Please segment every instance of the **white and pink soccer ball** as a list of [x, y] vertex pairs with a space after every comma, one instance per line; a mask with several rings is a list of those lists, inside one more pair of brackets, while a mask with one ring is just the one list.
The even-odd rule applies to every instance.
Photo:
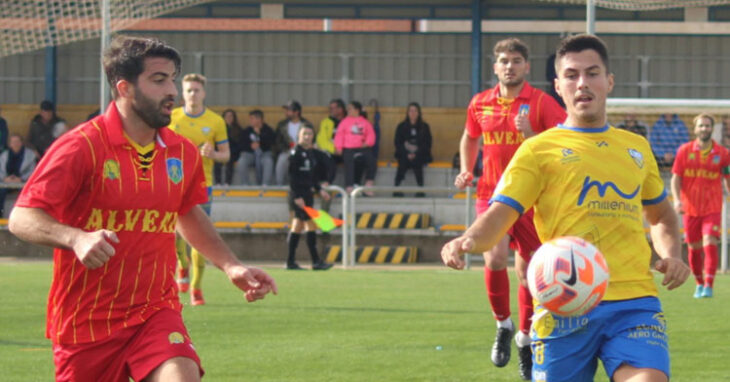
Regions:
[[580, 238], [567, 236], [554, 239], [544, 243], [534, 254], [530, 261], [527, 273], [527, 278], [530, 291], [533, 297], [547, 310], [559, 316], [577, 316], [587, 313], [600, 303], [607, 289], [609, 277], [609, 270], [604, 257], [598, 249], [590, 243]]

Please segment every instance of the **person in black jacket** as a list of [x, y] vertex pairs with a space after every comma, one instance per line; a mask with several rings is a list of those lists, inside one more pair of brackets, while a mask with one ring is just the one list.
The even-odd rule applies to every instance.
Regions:
[[[399, 186], [403, 180], [408, 169], [412, 169], [418, 185], [423, 187], [424, 183], [423, 174], [423, 167], [432, 161], [431, 149], [432, 141], [429, 125], [423, 121], [420, 104], [413, 102], [408, 105], [406, 117], [397, 127], [395, 134], [395, 155], [398, 161], [398, 166], [395, 178], [395, 187]], [[402, 193], [395, 193], [394, 196], [402, 196]], [[423, 193], [419, 193], [415, 196], [423, 196]]]
[[243, 129], [239, 124], [236, 112], [232, 109], [227, 109], [223, 111], [222, 116], [226, 124], [230, 153], [229, 161], [225, 163], [214, 162], [214, 174], [215, 184], [220, 184], [231, 185], [233, 180], [233, 173], [235, 164], [240, 157], [241, 149], [241, 144]]
[[316, 226], [304, 209], [305, 205], [312, 208], [314, 192], [318, 193], [323, 200], [329, 200], [330, 194], [322, 188], [321, 183], [326, 184], [330, 162], [327, 158], [325, 153], [313, 148], [314, 130], [311, 126], [301, 125], [297, 135], [297, 145], [290, 151], [289, 160], [289, 168], [290, 190], [288, 199], [290, 209], [294, 214], [288, 238], [288, 257], [286, 268], [292, 270], [304, 269], [295, 262], [296, 250], [302, 231], [306, 231], [306, 239], [312, 261], [312, 270], [327, 270], [333, 266], [321, 260], [316, 249]]
[[254, 166], [257, 185], [272, 185], [274, 174], [274, 155], [272, 151], [276, 138], [275, 132], [269, 125], [264, 122], [264, 115], [261, 110], [257, 109], [249, 112], [249, 126], [242, 132], [241, 147], [241, 159], [239, 167], [239, 173], [241, 174], [242, 184], [247, 185], [253, 184], [249, 180], [249, 168]]

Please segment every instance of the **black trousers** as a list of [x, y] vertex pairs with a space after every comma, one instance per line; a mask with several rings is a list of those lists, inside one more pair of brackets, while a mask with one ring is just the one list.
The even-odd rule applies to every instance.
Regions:
[[356, 183], [360, 183], [364, 171], [365, 175], [365, 180], [374, 180], [376, 167], [376, 163], [370, 147], [365, 148], [349, 149], [343, 149], [343, 158], [345, 174], [345, 187], [351, 187]]
[[412, 169], [415, 175], [416, 181], [419, 186], [424, 186], [423, 169], [424, 165], [417, 161], [412, 161], [400, 159], [398, 161], [398, 166], [395, 178], [395, 186], [399, 186], [404, 179], [406, 174], [407, 170]]

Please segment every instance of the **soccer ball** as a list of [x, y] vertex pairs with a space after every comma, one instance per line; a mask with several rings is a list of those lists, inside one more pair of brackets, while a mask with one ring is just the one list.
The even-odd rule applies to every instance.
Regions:
[[533, 297], [547, 310], [559, 316], [577, 316], [587, 313], [600, 303], [608, 286], [609, 272], [605, 259], [599, 250], [589, 242], [577, 237], [561, 237], [546, 242], [535, 252], [530, 261], [527, 273], [528, 286]]

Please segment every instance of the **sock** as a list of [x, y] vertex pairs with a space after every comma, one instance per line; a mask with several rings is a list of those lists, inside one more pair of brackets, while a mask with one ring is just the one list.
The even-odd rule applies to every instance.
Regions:
[[485, 266], [484, 269], [484, 276], [488, 297], [495, 319], [499, 321], [502, 321], [509, 318], [511, 314], [509, 302], [509, 292], [510, 290], [508, 274], [506, 269], [496, 271], [492, 270]]
[[531, 340], [530, 336], [525, 333], [521, 331], [518, 331], [515, 336], [515, 341], [518, 347], [522, 348], [531, 344]]
[[192, 266], [193, 264], [191, 275], [191, 288], [194, 290], [198, 290], [202, 289], [202, 279], [203, 273], [205, 269], [205, 258], [200, 252], [193, 248], [191, 251]]
[[312, 231], [308, 231], [306, 234], [306, 238], [307, 244], [310, 254], [312, 260], [312, 264], [319, 264], [320, 260], [316, 247], [316, 232]]
[[509, 317], [503, 320], [497, 320], [497, 328], [503, 328], [507, 329], [514, 330], [514, 325], [511, 319]]
[[530, 292], [528, 288], [520, 284], [518, 287], [518, 298], [519, 320], [519, 326], [520, 332], [525, 334], [529, 333], [530, 328], [532, 320], [533, 310], [533, 300]]
[[702, 267], [703, 261], [703, 252], [702, 248], [694, 249], [689, 247], [688, 252], [688, 260], [690, 268], [695, 277], [697, 285], [703, 285], [703, 277], [702, 273], [703, 271]]
[[288, 245], [288, 257], [287, 264], [291, 265], [295, 263], [296, 248], [297, 248], [300, 236], [300, 234], [290, 231], [287, 239]]
[[718, 262], [718, 247], [715, 245], [708, 245], [704, 247], [705, 261], [704, 260], [705, 270], [705, 286], [713, 287], [715, 275], [717, 270]]
[[187, 244], [183, 238], [177, 235], [175, 243], [176, 247], [176, 253], [178, 261], [178, 265], [183, 269], [187, 269], [189, 266], [189, 261], [187, 253]]

